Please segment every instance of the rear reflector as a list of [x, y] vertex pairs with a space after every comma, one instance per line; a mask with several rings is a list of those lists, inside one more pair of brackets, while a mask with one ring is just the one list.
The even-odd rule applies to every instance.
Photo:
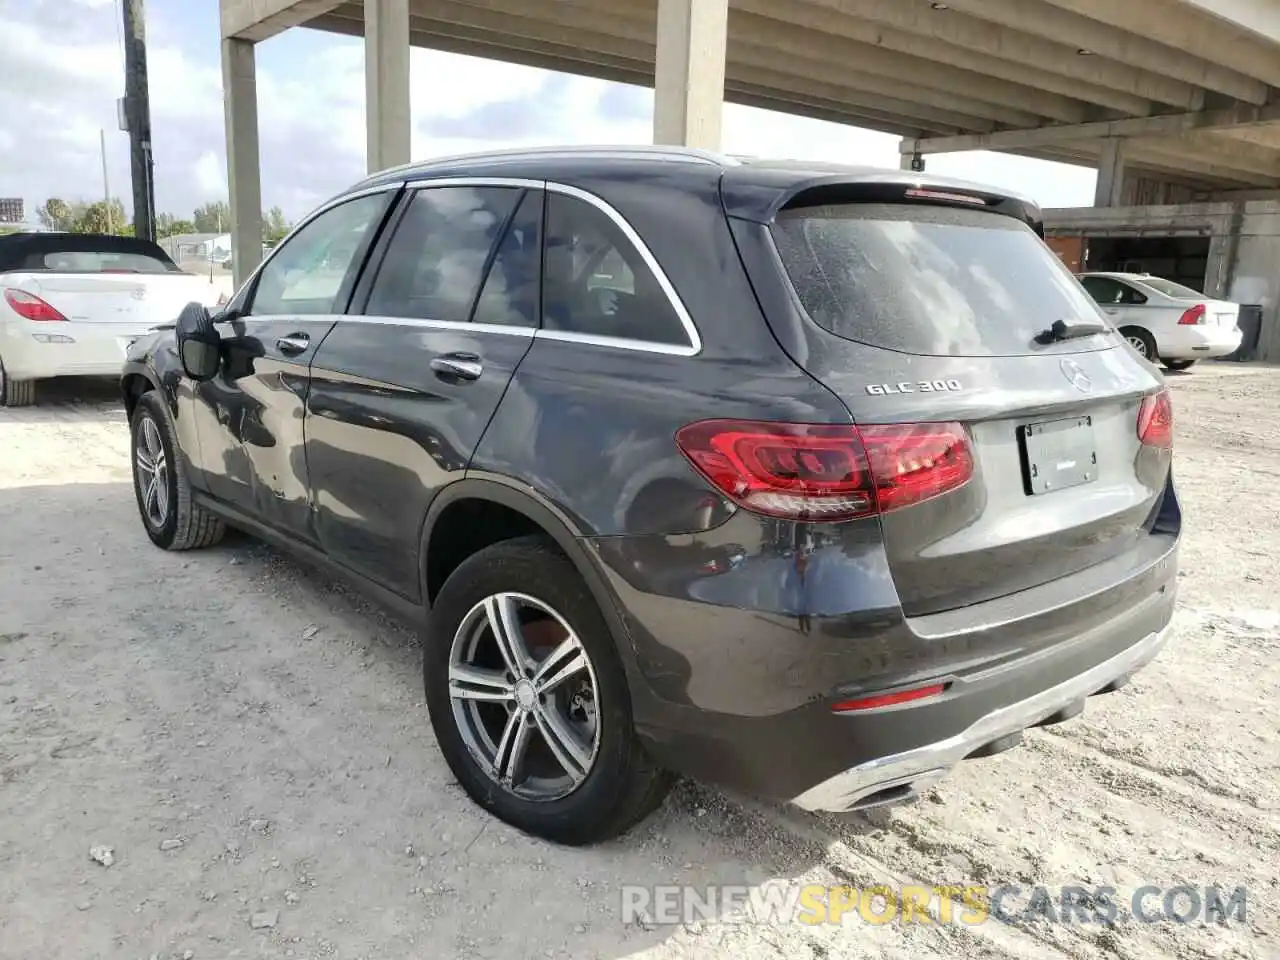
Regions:
[[1178, 320], [1178, 325], [1203, 325], [1206, 321], [1206, 306], [1202, 303], [1193, 306], [1184, 312]]
[[711, 484], [738, 505], [759, 514], [801, 520], [826, 521], [848, 520], [891, 511], [941, 495], [962, 486], [973, 476], [974, 462], [966, 432], [959, 423], [868, 425], [822, 425], [723, 420], [708, 420], [687, 425], [676, 432], [677, 445], [692, 464]]
[[29, 321], [67, 321], [66, 317], [40, 297], [17, 288], [5, 288], [4, 297], [9, 306], [20, 316]]
[[1157, 393], [1145, 396], [1139, 408], [1137, 430], [1142, 445], [1167, 449], [1172, 448], [1173, 438], [1173, 413], [1170, 395], [1166, 388]]
[[847, 713], [884, 707], [927, 698], [939, 695], [944, 692], [946, 685], [939, 683], [922, 687], [841, 701], [832, 705], [832, 711], [838, 713]]

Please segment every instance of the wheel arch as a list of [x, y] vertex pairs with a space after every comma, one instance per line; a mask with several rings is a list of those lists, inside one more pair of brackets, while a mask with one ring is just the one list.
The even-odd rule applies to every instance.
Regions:
[[485, 546], [513, 537], [535, 533], [549, 537], [573, 564], [591, 592], [616, 639], [629, 673], [634, 667], [634, 657], [629, 634], [611, 589], [589, 551], [564, 515], [535, 494], [498, 480], [467, 477], [445, 487], [433, 500], [423, 524], [419, 554], [419, 574], [424, 606], [429, 608], [441, 583], [439, 567], [433, 567], [433, 555], [438, 559], [445, 543], [434, 538], [450, 533], [450, 519], [470, 504], [486, 505], [509, 512], [519, 519], [511, 534], [490, 539], [480, 536], [473, 542], [478, 545], [456, 558], [458, 562]]
[[120, 387], [127, 418], [131, 420], [139, 400], [144, 393], [153, 390], [160, 390], [158, 379], [146, 365], [135, 363], [125, 363], [120, 382]]

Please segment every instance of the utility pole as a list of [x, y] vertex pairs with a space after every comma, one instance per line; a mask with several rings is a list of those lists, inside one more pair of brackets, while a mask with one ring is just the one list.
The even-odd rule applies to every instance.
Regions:
[[131, 171], [135, 234], [138, 238], [152, 241], [156, 239], [152, 147], [146, 55], [145, 20], [145, 0], [122, 0], [125, 54], [125, 104], [131, 147]]
[[100, 129], [100, 144], [103, 182], [103, 192], [104, 208], [107, 219], [108, 234], [114, 231], [112, 216], [111, 199], [109, 185], [105, 133], [105, 129]]

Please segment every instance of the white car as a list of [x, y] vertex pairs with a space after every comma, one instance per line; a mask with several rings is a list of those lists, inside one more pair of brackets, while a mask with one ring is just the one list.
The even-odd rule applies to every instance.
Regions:
[[1225, 356], [1234, 352], [1241, 345], [1242, 333], [1238, 326], [1239, 306], [1235, 303], [1209, 298], [1189, 287], [1151, 275], [1108, 272], [1090, 272], [1079, 275], [1081, 283], [1134, 349], [1151, 362], [1161, 362], [1169, 370], [1178, 371], [1188, 369], [1198, 360]]
[[19, 406], [33, 403], [36, 380], [54, 376], [118, 376], [129, 343], [154, 327], [175, 321], [182, 307], [193, 300], [216, 307], [223, 294], [206, 278], [181, 271], [157, 244], [126, 237], [57, 233], [20, 233], [0, 237], [0, 405]]

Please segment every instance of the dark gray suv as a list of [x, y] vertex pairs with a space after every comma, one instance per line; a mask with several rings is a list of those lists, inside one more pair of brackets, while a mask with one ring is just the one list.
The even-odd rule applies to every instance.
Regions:
[[1127, 346], [1041, 239], [1037, 207], [1018, 197], [932, 176], [827, 165], [749, 161], [665, 148], [571, 149], [465, 156], [375, 175], [317, 210], [282, 243], [219, 314], [195, 306], [129, 351], [122, 384], [133, 433], [137, 500], [146, 534], [166, 550], [210, 545], [230, 523], [330, 567], [423, 626], [426, 699], [442, 753], [474, 801], [528, 832], [575, 844], [619, 834], [660, 803], [673, 770], [818, 810], [849, 810], [910, 799], [962, 760], [1012, 747], [1025, 729], [1078, 715], [1089, 696], [1114, 690], [1160, 650], [1173, 611], [1180, 512], [1171, 476], [1172, 410], [1159, 374]]

